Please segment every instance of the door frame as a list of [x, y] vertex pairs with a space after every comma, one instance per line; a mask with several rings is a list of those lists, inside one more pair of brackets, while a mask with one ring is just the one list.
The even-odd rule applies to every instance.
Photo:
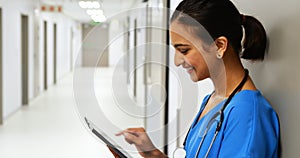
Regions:
[[29, 96], [28, 91], [29, 93], [28, 83], [29, 79], [28, 78], [29, 74], [28, 65], [28, 49], [29, 45], [28, 41], [29, 27], [29, 19], [28, 15], [22, 14], [21, 15], [21, 72], [22, 98], [22, 105], [28, 105], [29, 101]]
[[133, 60], [133, 76], [134, 74], [133, 78], [134, 76], [133, 81], [133, 93], [134, 97], [137, 97], [137, 18], [135, 18], [134, 21], [134, 45]]
[[43, 28], [44, 42], [44, 47], [43, 49], [44, 53], [43, 51], [44, 55], [44, 90], [47, 90], [48, 88], [47, 72], [47, 66], [48, 64], [47, 59], [48, 61], [47, 54], [48, 56], [47, 47], [47, 29], [48, 31], [47, 26], [47, 21], [44, 21], [43, 24], [44, 30]]
[[3, 53], [2, 49], [3, 51], [2, 46], [2, 37], [3, 39], [2, 34], [2, 8], [0, 8], [0, 125], [4, 124], [3, 123], [3, 74], [2, 67], [3, 69], [2, 64], [2, 54]]
[[[169, 110], [172, 105], [169, 105], [169, 90], [170, 92], [169, 85], [169, 75], [170, 71], [169, 68], [170, 62], [169, 58], [170, 54], [170, 37], [168, 29], [165, 33], [166, 50], [166, 56], [165, 60], [167, 67], [166, 65], [165, 72], [165, 81], [166, 99], [164, 107], [164, 126], [166, 127], [164, 133], [164, 144], [166, 144], [164, 147], [164, 153], [167, 154], [168, 154], [169, 150], [168, 144], [169, 140], [169, 130], [170, 126], [168, 126], [169, 122]], [[170, 26], [170, 22], [169, 24], [170, 18], [170, 9], [169, 9], [164, 12], [164, 21], [166, 28], [169, 28]], [[171, 0], [165, 0], [164, 3], [165, 8], [171, 8]]]
[[53, 25], [53, 63], [54, 61], [53, 66], [53, 71], [54, 75], [53, 73], [54, 81], [54, 86], [57, 82], [57, 25], [55, 22]]

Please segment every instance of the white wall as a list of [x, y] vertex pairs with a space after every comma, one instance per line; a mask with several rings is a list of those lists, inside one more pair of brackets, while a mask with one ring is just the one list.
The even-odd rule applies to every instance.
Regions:
[[[28, 0], [14, 0], [14, 2], [6, 0], [0, 0], [0, 6], [2, 7], [3, 19], [3, 117], [6, 117], [10, 114], [18, 109], [21, 105], [21, 14], [28, 15], [29, 17], [29, 53], [28, 51], [29, 59], [29, 72], [33, 71], [33, 35], [33, 3]], [[33, 89], [29, 89], [29, 95], [33, 97]], [[32, 81], [32, 75], [28, 79]], [[34, 83], [30, 82], [28, 83], [31, 85]]]
[[[53, 46], [53, 26], [55, 22], [57, 25], [57, 79], [59, 79], [65, 75], [65, 74], [71, 70], [71, 63], [72, 61], [74, 66], [77, 57], [81, 59], [81, 30], [81, 26], [79, 22], [74, 21], [68, 17], [62, 14], [56, 13], [49, 13], [45, 12], [40, 14], [40, 39], [39, 43], [40, 47], [39, 55], [40, 65], [41, 66], [40, 71], [40, 92], [44, 91], [43, 90], [44, 80], [44, 39], [44, 21], [47, 21], [47, 62], [47, 72], [48, 70], [47, 77], [47, 85], [50, 86], [53, 84], [53, 76], [54, 72], [53, 65], [53, 51], [54, 53]], [[73, 31], [73, 39], [71, 39], [71, 34]], [[71, 55], [71, 50], [73, 51], [72, 54], [74, 55]], [[73, 60], [70, 58], [73, 57]]]
[[[82, 64], [82, 27], [81, 23], [73, 21], [72, 23], [73, 35], [73, 42], [72, 40], [73, 46], [73, 65], [76, 66], [81, 66]], [[78, 63], [77, 61], [78, 59]]]
[[[21, 41], [21, 14], [27, 15], [29, 20], [29, 49], [28, 53], [29, 73], [29, 100], [34, 99], [34, 48], [35, 45], [34, 40], [34, 18], [36, 18], [34, 11], [36, 5], [34, 0], [0, 0], [0, 7], [2, 8], [3, 20], [3, 117], [6, 118], [21, 107], [21, 97], [22, 93], [21, 84]], [[57, 39], [58, 37], [57, 46], [57, 71], [58, 69], [57, 77], [60, 78], [70, 70], [70, 30], [73, 29], [76, 38], [73, 42], [77, 44], [81, 43], [81, 29], [78, 25], [78, 23], [61, 14], [56, 16], [48, 14], [41, 13], [39, 18], [41, 19], [40, 26], [39, 47], [40, 49], [38, 57], [39, 57], [40, 75], [40, 92], [44, 91], [43, 90], [43, 37], [43, 28], [42, 21], [45, 20], [49, 21], [48, 24], [48, 86], [53, 85], [53, 22], [57, 22]], [[80, 51], [78, 44], [73, 50]]]
[[281, 125], [281, 129], [283, 150], [283, 157], [289, 158], [292, 157], [298, 157], [299, 153], [299, 145], [300, 140], [299, 131], [300, 129], [297, 125], [300, 120], [299, 110], [300, 111], [299, 101], [300, 87], [300, 78], [299, 69], [300, 65], [299, 61], [300, 57], [300, 49], [299, 40], [300, 30], [299, 32], [300, 24], [300, 10], [299, 12], [300, 1], [296, 0], [289, 0], [285, 1], [275, 0], [268, 0], [264, 1], [254, 0], [246, 0], [244, 1], [235, 1], [242, 14], [246, 14], [253, 15], [259, 19], [264, 25], [270, 40], [270, 44], [269, 53], [266, 59], [263, 63], [245, 63], [250, 70], [250, 73], [254, 80], [257, 86], [269, 100], [279, 115]]
[[[123, 59], [122, 61], [124, 54], [124, 49], [123, 45], [127, 44], [126, 43], [124, 40], [123, 35], [125, 31], [123, 25], [126, 22], [120, 19], [113, 19], [110, 21], [109, 28], [109, 66], [114, 66], [118, 65], [119, 66], [123, 65]], [[125, 18], [124, 20], [126, 20]]]

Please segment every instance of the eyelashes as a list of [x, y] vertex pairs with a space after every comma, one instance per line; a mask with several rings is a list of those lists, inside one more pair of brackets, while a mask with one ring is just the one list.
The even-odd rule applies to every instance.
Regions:
[[179, 50], [180, 53], [185, 54], [190, 50], [188, 49], [183, 49]]

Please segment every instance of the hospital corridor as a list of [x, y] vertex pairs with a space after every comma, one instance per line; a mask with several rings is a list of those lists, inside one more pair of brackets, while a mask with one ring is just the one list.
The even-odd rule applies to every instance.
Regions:
[[0, 139], [1, 157], [12, 158], [24, 157], [29, 158], [41, 157], [50, 158], [56, 157], [57, 158], [70, 157], [79, 158], [88, 157], [92, 158], [101, 157], [111, 157], [109, 152], [106, 146], [100, 143], [93, 136], [87, 132], [79, 118], [75, 103], [73, 98], [72, 87], [72, 73], [68, 73], [56, 85], [52, 87], [46, 92], [42, 94], [27, 106], [22, 107], [10, 117], [5, 120], [5, 124], [0, 127]]
[[[192, 74], [197, 64], [207, 64], [208, 60], [187, 62], [189, 57], [184, 52], [178, 56], [178, 51], [188, 45], [173, 43], [171, 30], [174, 26], [172, 16], [176, 17], [176, 9], [182, 0], [0, 0], [0, 158], [113, 158], [114, 156], [107, 146], [127, 158], [138, 158], [142, 157], [134, 144], [126, 139], [126, 134], [130, 129], [144, 128], [155, 149], [168, 157], [183, 158], [187, 155], [185, 145], [195, 119], [205, 106], [202, 102], [215, 92], [213, 80], [208, 79], [193, 79]], [[242, 59], [242, 64], [248, 71], [257, 88], [270, 104], [278, 116], [280, 125], [280, 134], [281, 158], [298, 158], [300, 137], [298, 133], [300, 129], [297, 125], [300, 120], [299, 112], [300, 78], [299, 66], [300, 50], [299, 40], [300, 16], [298, 0], [277, 1], [269, 0], [264, 1], [254, 0], [230, 0], [238, 9], [242, 16], [253, 15], [263, 24], [267, 38], [267, 47], [264, 61], [249, 61]], [[184, 0], [188, 3], [195, 2], [199, 4], [212, 3], [218, 0]], [[177, 29], [181, 32], [189, 31], [197, 27], [193, 26], [187, 29]], [[181, 62], [188, 65], [178, 64], [177, 58], [182, 56]], [[205, 135], [201, 131], [199, 135], [204, 141]], [[201, 41], [191, 42], [200, 45]], [[245, 39], [245, 27], [242, 34]], [[204, 129], [204, 123], [200, 127]]]

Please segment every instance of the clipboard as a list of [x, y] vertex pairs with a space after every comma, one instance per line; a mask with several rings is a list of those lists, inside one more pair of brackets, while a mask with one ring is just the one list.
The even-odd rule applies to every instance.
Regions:
[[132, 158], [126, 151], [119, 146], [112, 140], [101, 130], [95, 126], [92, 122], [85, 117], [84, 118], [86, 123], [89, 128], [94, 135], [95, 135], [103, 142], [108, 146], [121, 158]]

